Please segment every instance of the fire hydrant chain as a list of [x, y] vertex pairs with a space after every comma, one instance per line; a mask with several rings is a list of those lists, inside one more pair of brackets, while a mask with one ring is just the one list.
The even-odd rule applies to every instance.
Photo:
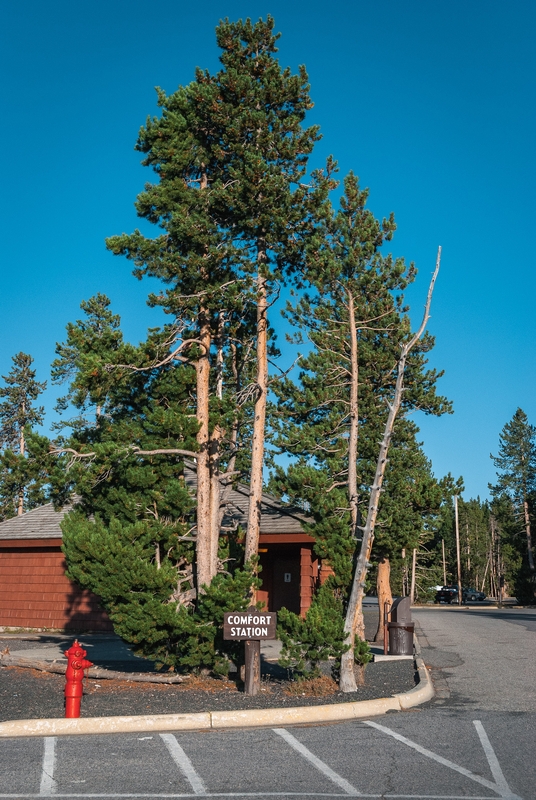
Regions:
[[87, 652], [76, 639], [72, 646], [64, 653], [68, 661], [67, 667], [65, 675], [66, 679], [65, 692], [65, 718], [80, 718], [80, 713], [81, 700], [83, 693], [83, 684], [84, 670], [93, 666], [93, 663], [85, 659]]

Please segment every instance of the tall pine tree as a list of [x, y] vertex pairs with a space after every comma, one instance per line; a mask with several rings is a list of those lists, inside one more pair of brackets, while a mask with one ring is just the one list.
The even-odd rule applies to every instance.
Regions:
[[32, 431], [33, 426], [42, 424], [44, 416], [44, 407], [35, 405], [35, 401], [46, 388], [46, 382], [36, 381], [36, 371], [32, 368], [33, 360], [30, 355], [20, 352], [13, 357], [13, 366], [7, 376], [2, 376], [6, 386], [0, 387], [0, 398], [4, 398], [0, 404], [0, 447], [4, 448], [0, 465], [1, 478], [0, 491], [3, 518], [8, 518], [15, 515], [22, 515], [24, 511], [35, 507], [45, 500], [45, 487], [47, 480], [46, 441]]
[[[308, 209], [300, 182], [317, 134], [316, 128], [305, 130], [300, 127], [310, 103], [305, 69], [294, 75], [277, 63], [273, 18], [264, 21], [222, 22], [216, 30], [223, 68], [214, 76], [199, 69], [193, 82], [170, 96], [157, 92], [163, 116], [148, 120], [139, 137], [137, 148], [146, 154], [144, 164], [153, 168], [159, 179], [137, 198], [138, 214], [163, 229], [163, 234], [151, 240], [138, 232], [109, 238], [108, 248], [133, 260], [137, 277], [148, 275], [162, 279], [168, 290], [149, 298], [174, 318], [170, 331], [170, 347], [159, 362], [175, 361], [196, 366], [197, 458], [197, 586], [209, 585], [215, 574], [221, 503], [220, 464], [227, 464], [227, 475], [235, 471], [234, 455], [240, 444], [238, 432], [244, 417], [251, 420], [251, 455], [241, 463], [249, 466], [251, 488], [245, 550], [246, 561], [256, 554], [259, 531], [269, 347], [268, 309], [275, 279], [284, 280], [300, 258], [300, 235]], [[225, 364], [232, 379], [222, 387], [221, 370]], [[256, 363], [251, 371], [247, 354], [253, 354]], [[249, 400], [253, 408], [249, 416], [243, 408]]]
[[497, 483], [489, 487], [494, 498], [507, 497], [524, 528], [527, 563], [533, 585], [536, 574], [532, 540], [532, 527], [530, 502], [536, 491], [536, 428], [530, 424], [526, 413], [519, 407], [510, 422], [506, 423], [499, 437], [499, 454], [491, 457], [497, 470]]
[[[204, 595], [198, 596], [195, 578], [194, 502], [184, 476], [184, 455], [195, 455], [197, 424], [191, 398], [196, 373], [192, 365], [177, 369], [172, 363], [150, 370], [144, 368], [114, 371], [113, 366], [125, 362], [141, 365], [157, 362], [166, 340], [166, 332], [153, 332], [138, 349], [122, 342], [118, 318], [108, 310], [109, 301], [96, 303], [94, 298], [83, 306], [88, 318], [68, 327], [67, 342], [58, 345], [54, 374], [68, 376], [70, 401], [79, 409], [91, 404], [100, 411], [83, 424], [78, 417], [69, 437], [56, 441], [56, 451], [71, 459], [68, 488], [74, 488], [78, 497], [76, 508], [62, 522], [64, 551], [70, 578], [99, 595], [119, 635], [134, 645], [137, 652], [169, 668], [226, 670], [231, 650], [223, 643], [218, 625], [228, 604], [234, 607], [246, 604], [246, 590], [252, 579], [250, 574], [234, 568], [223, 570]], [[226, 541], [217, 555], [221, 561], [228, 559], [233, 542]], [[102, 336], [95, 337], [96, 318], [107, 323], [97, 326]]]
[[[288, 470], [276, 469], [275, 484], [292, 501], [308, 510], [315, 522], [313, 530], [319, 554], [330, 561], [335, 572], [334, 582], [346, 590], [351, 580], [356, 542], [361, 539], [362, 509], [367, 508], [381, 440], [394, 388], [401, 344], [409, 339], [409, 323], [403, 303], [403, 291], [416, 274], [414, 268], [381, 253], [383, 244], [391, 239], [395, 226], [393, 217], [379, 222], [366, 207], [368, 192], [360, 189], [356, 176], [348, 175], [339, 211], [326, 215], [323, 227], [324, 239], [316, 249], [309, 248], [307, 276], [313, 289], [287, 312], [291, 321], [306, 334], [312, 345], [310, 353], [300, 359], [301, 371], [297, 385], [289, 380], [278, 389], [279, 404], [274, 414], [278, 434], [274, 443], [279, 450], [295, 458]], [[405, 367], [406, 383], [402, 401], [402, 415], [415, 408], [438, 415], [451, 409], [447, 401], [435, 393], [438, 372], [426, 369], [426, 354], [434, 343], [428, 334], [412, 350]], [[393, 447], [414, 447], [415, 430], [400, 418], [393, 431]], [[403, 460], [392, 456], [385, 475], [384, 494], [399, 483], [392, 465]], [[388, 550], [385, 539], [379, 562], [386, 564]], [[381, 527], [389, 523], [389, 507], [379, 519]], [[357, 632], [364, 635], [362, 618]], [[394, 496], [390, 507], [397, 506]]]

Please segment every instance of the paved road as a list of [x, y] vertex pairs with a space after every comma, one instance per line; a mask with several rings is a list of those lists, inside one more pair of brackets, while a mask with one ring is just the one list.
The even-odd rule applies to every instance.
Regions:
[[[0, 797], [18, 798], [51, 796], [67, 798], [201, 797], [284, 798], [344, 797], [464, 799], [505, 798], [536, 799], [535, 743], [536, 717], [532, 688], [536, 648], [536, 615], [528, 610], [506, 617], [494, 612], [467, 612], [444, 608], [416, 611], [414, 616], [423, 633], [423, 651], [440, 689], [439, 697], [426, 708], [340, 725], [245, 731], [26, 739], [0, 740]], [[488, 641], [494, 642], [494, 668], [487, 668]], [[521, 678], [510, 684], [503, 679], [509, 665]]]
[[467, 610], [449, 606], [440, 608], [425, 608], [413, 611], [426, 665], [430, 667], [442, 699], [451, 706], [513, 712], [536, 712], [536, 611], [532, 609], [471, 608]]

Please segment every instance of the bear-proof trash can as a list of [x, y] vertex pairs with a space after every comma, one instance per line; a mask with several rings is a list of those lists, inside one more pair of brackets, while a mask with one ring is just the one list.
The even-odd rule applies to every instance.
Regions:
[[413, 655], [413, 645], [414, 623], [388, 622], [389, 638], [389, 655]]

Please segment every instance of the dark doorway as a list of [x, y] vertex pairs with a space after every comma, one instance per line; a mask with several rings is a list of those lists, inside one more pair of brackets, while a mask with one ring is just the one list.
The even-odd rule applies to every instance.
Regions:
[[273, 590], [272, 611], [278, 611], [282, 606], [297, 614], [300, 614], [300, 559], [299, 554], [295, 555], [282, 557], [275, 557], [273, 564]]

